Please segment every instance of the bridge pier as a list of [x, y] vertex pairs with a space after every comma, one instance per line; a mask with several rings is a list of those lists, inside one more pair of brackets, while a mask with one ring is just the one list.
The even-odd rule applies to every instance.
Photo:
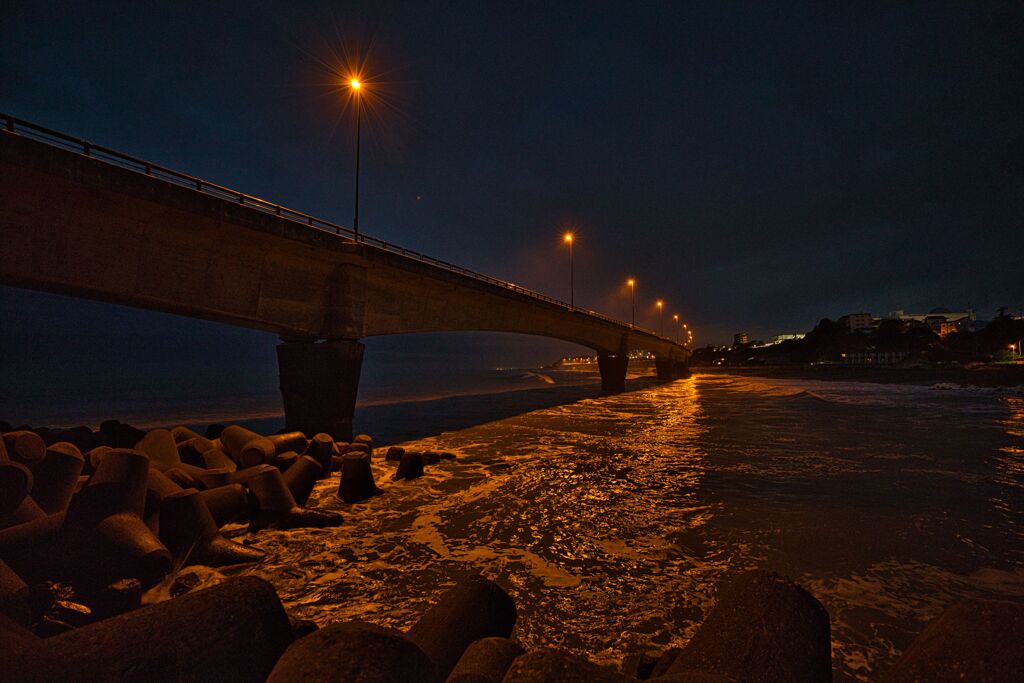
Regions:
[[278, 345], [279, 384], [282, 395], [287, 429], [306, 433], [310, 437], [319, 432], [328, 433], [337, 440], [350, 441], [352, 437], [352, 424], [364, 349], [364, 345], [357, 341], [343, 340], [326, 340], [322, 341], [284, 341]]
[[603, 393], [621, 393], [625, 391], [625, 381], [629, 358], [627, 354], [598, 354], [598, 364], [601, 376], [601, 385]]
[[656, 358], [655, 363], [658, 380], [667, 382], [685, 377], [689, 374], [688, 363], [672, 358]]

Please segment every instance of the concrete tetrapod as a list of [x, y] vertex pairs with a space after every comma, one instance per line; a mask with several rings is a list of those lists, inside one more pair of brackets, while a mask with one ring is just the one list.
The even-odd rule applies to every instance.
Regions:
[[65, 683], [86, 683], [128, 681], [173, 681], [262, 683], [292, 640], [289, 621], [271, 584], [255, 577], [245, 576], [229, 579], [218, 585], [108, 619], [43, 640], [21, 653], [0, 662], [0, 680], [10, 683], [37, 681], [61, 681]]
[[609, 668], [600, 666], [581, 656], [558, 650], [546, 648], [532, 651], [517, 658], [512, 664], [504, 679], [504, 683], [628, 683], [635, 680]]
[[329, 474], [331, 465], [331, 459], [334, 454], [334, 443], [333, 439], [329, 434], [323, 433], [317, 433], [309, 442], [306, 454], [312, 457], [318, 461], [324, 469], [324, 474]]
[[46, 451], [46, 444], [40, 436], [33, 432], [24, 430], [3, 433], [3, 439], [8, 457], [13, 460], [31, 466], [44, 458]]
[[424, 475], [424, 464], [422, 454], [415, 451], [406, 451], [402, 456], [394, 476], [394, 480], [407, 479], [415, 479]]
[[200, 565], [215, 567], [257, 562], [266, 555], [263, 551], [230, 541], [222, 536], [204, 500], [194, 488], [168, 495], [163, 501], [160, 508], [160, 539], [168, 549], [179, 566]]
[[212, 448], [202, 453], [202, 458], [206, 467], [209, 468], [226, 469], [232, 472], [236, 471], [238, 467], [237, 463], [221, 450], [217, 448]]
[[432, 663], [418, 647], [404, 637], [399, 631], [363, 622], [354, 621], [330, 624], [294, 642], [279, 660], [267, 679], [267, 683], [331, 683], [338, 681], [357, 683], [437, 683], [441, 680], [434, 676]]
[[407, 637], [422, 649], [435, 665], [438, 679], [444, 681], [471, 643], [486, 637], [509, 637], [516, 622], [517, 614], [514, 600], [497, 584], [479, 575], [472, 575], [457, 582], [454, 586], [443, 593], [436, 604], [430, 608], [408, 632]]
[[155, 429], [150, 431], [135, 445], [134, 449], [149, 456], [151, 466], [163, 470], [182, 464], [177, 445], [171, 433], [164, 429]]
[[284, 472], [283, 479], [298, 504], [305, 505], [322, 471], [321, 465], [314, 458], [307, 456], [301, 456]]
[[763, 681], [803, 683], [828, 682], [832, 681], [831, 646], [829, 618], [823, 606], [804, 589], [785, 577], [763, 570], [756, 570], [726, 579], [719, 590], [718, 602], [667, 672], [669, 675], [691, 671], [698, 671], [726, 675], [741, 681]]
[[0, 559], [0, 614], [4, 614], [23, 625], [30, 625], [32, 621], [32, 614], [30, 606], [30, 591], [26, 583], [4, 561]]
[[954, 604], [929, 623], [882, 680], [886, 683], [905, 683], [920, 681], [943, 683], [957, 681], [992, 682], [1019, 681], [1024, 670], [1024, 642], [1020, 636], [1024, 631], [1024, 605], [999, 601], [967, 600]]
[[247, 518], [249, 506], [245, 488], [240, 484], [230, 484], [214, 488], [199, 492], [218, 527], [232, 522], [236, 522]]
[[245, 481], [254, 501], [250, 513], [250, 529], [254, 531], [269, 527], [283, 529], [302, 527], [321, 528], [340, 525], [343, 519], [340, 514], [328, 511], [305, 508], [298, 505], [284, 481], [281, 472], [269, 464], [258, 467]]
[[269, 462], [275, 454], [275, 446], [270, 440], [256, 433], [236, 425], [232, 425], [224, 429], [219, 438], [224, 448], [233, 459], [242, 467], [249, 467]]
[[7, 526], [6, 519], [15, 512], [33, 487], [33, 473], [22, 463], [9, 462], [0, 465], [0, 528]]
[[507, 638], [488, 637], [475, 641], [465, 651], [447, 679], [446, 683], [501, 683], [506, 673], [515, 659], [526, 652], [517, 642]]
[[149, 467], [149, 458], [141, 452], [129, 449], [112, 449], [102, 455], [88, 484], [72, 498], [68, 512], [68, 522], [95, 521], [114, 513], [129, 511], [140, 517], [144, 515]]
[[275, 454], [278, 455], [291, 451], [301, 454], [305, 453], [308, 446], [309, 442], [304, 433], [295, 431], [281, 434], [270, 435], [266, 437], [275, 446]]
[[342, 465], [337, 496], [347, 503], [357, 503], [384, 492], [376, 486], [373, 475], [369, 453], [350, 452], [345, 454], [342, 459]]
[[69, 504], [84, 466], [84, 459], [79, 449], [69, 442], [59, 442], [49, 446], [43, 459], [33, 467], [34, 483], [32, 490], [32, 497], [43, 510], [50, 514], [65, 510]]

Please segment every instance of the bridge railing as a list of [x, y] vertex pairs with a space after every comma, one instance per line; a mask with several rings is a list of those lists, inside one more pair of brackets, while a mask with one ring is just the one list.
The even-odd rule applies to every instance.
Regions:
[[[598, 318], [622, 327], [629, 328], [628, 324], [596, 311], [576, 306], [507, 281], [480, 273], [385, 241], [362, 233], [356, 233], [350, 228], [214, 183], [72, 136], [6, 114], [0, 113], [0, 120], [5, 131], [81, 154], [97, 160], [141, 173], [168, 182], [277, 216], [314, 229], [334, 234], [483, 282], [509, 290], [525, 296]], [[654, 331], [639, 327], [631, 329], [672, 342], [671, 338], [660, 336]]]

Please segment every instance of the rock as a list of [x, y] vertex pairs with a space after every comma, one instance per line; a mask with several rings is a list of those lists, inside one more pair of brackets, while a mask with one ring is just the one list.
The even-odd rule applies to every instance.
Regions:
[[285, 483], [299, 505], [305, 505], [322, 471], [320, 463], [310, 456], [296, 456], [295, 464], [288, 468], [283, 475]]
[[66, 509], [77, 486], [78, 479], [84, 467], [84, 459], [78, 447], [68, 442], [58, 442], [48, 447], [46, 456], [33, 467], [34, 484], [32, 490], [32, 497], [43, 510], [49, 514], [59, 512]]
[[395, 480], [406, 479], [415, 479], [424, 475], [424, 466], [421, 453], [413, 451], [407, 451], [402, 457], [394, 477]]
[[902, 683], [914, 681], [926, 681], [940, 683], [965, 681], [988, 682], [1019, 681], [1024, 670], [1024, 641], [1020, 638], [1024, 630], [1024, 605], [1000, 601], [964, 600], [948, 608], [938, 617], [931, 621], [882, 680], [886, 683]]
[[504, 683], [627, 683], [635, 680], [608, 668], [600, 666], [583, 657], [562, 651], [546, 648], [533, 651], [519, 657], [514, 661], [504, 679]]
[[373, 476], [369, 454], [363, 453], [348, 453], [342, 457], [342, 465], [337, 496], [347, 503], [357, 503], [384, 492], [376, 486]]
[[726, 675], [692, 670], [687, 670], [652, 678], [646, 679], [650, 683], [739, 683], [735, 678]]
[[304, 433], [295, 431], [265, 437], [275, 446], [275, 454], [279, 455], [290, 451], [299, 454], [305, 453], [309, 442]]
[[446, 683], [500, 683], [514, 660], [526, 652], [519, 644], [507, 638], [490, 637], [474, 641], [465, 651], [447, 679]]
[[421, 452], [421, 457], [425, 466], [433, 465], [439, 463], [441, 459], [441, 453], [437, 451], [429, 450]]
[[439, 598], [438, 602], [426, 612], [408, 632], [407, 637], [422, 650], [435, 665], [438, 679], [443, 680], [447, 677], [470, 644], [483, 638], [494, 637], [509, 638], [516, 621], [516, 608], [513, 601], [504, 590], [495, 583], [478, 575], [472, 575], [459, 581]]
[[763, 569], [741, 574], [723, 582], [716, 605], [668, 671], [669, 675], [690, 671], [698, 671], [729, 676], [742, 681], [813, 682], [832, 681], [830, 628], [828, 614], [819, 602], [804, 589], [788, 579]]
[[397, 446], [392, 446], [387, 449], [385, 456], [385, 461], [400, 461], [404, 455], [406, 451], [403, 447]]
[[263, 552], [226, 539], [220, 533], [216, 524], [203, 499], [195, 489], [188, 489], [165, 497], [160, 508], [160, 539], [169, 550], [177, 566], [200, 565], [215, 567], [257, 562], [265, 556]]
[[182, 464], [174, 438], [170, 432], [164, 429], [156, 429], [149, 432], [135, 445], [135, 449], [149, 456], [151, 465], [162, 470]]
[[337, 681], [349, 681], [353, 683], [433, 683], [440, 680], [433, 676], [431, 662], [418, 647], [406, 639], [396, 630], [356, 621], [331, 624], [312, 633], [293, 643], [279, 660], [267, 679], [267, 683], [327, 683]]
[[46, 451], [46, 444], [40, 436], [32, 431], [22, 430], [2, 434], [8, 456], [11, 460], [31, 466], [44, 458]]
[[47, 637], [84, 626], [95, 621], [96, 617], [89, 606], [85, 605], [70, 584], [49, 581], [41, 586], [37, 586], [33, 593], [34, 610], [40, 615], [36, 628], [36, 634]]
[[41, 641], [23, 652], [0, 662], [0, 679], [8, 683], [35, 681], [61, 681], [67, 683], [103, 681], [174, 681], [262, 683], [292, 640], [288, 619], [272, 586], [263, 580], [248, 576], [229, 579], [216, 586], [117, 616]]
[[322, 528], [340, 525], [343, 519], [339, 513], [299, 507], [284, 481], [280, 471], [269, 465], [264, 465], [246, 479], [246, 483], [255, 500], [256, 504], [250, 514], [250, 529], [254, 531], [269, 527], [283, 529], [302, 527]]
[[448, 451], [443, 451], [439, 453], [442, 460], [457, 460], [457, 454]]
[[30, 592], [26, 583], [0, 558], [0, 613], [14, 620], [24, 626], [30, 626], [32, 622], [32, 611], [30, 605]]
[[275, 454], [274, 444], [266, 438], [245, 428], [236, 425], [232, 425], [224, 429], [219, 438], [227, 453], [242, 467], [249, 467], [270, 462]]
[[373, 441], [372, 436], [367, 434], [358, 434], [353, 438], [352, 443], [361, 443], [366, 444], [368, 448], [372, 449], [372, 445]]
[[677, 659], [682, 650], [680, 647], [670, 647], [661, 653], [657, 660], [650, 671], [649, 678], [655, 678], [665, 675], [671, 667], [672, 663]]
[[315, 621], [295, 618], [289, 615], [289, 621], [293, 635], [296, 640], [317, 631], [319, 627]]

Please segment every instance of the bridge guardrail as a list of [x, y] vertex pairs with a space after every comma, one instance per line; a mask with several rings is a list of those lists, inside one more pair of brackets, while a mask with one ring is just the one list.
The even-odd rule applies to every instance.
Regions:
[[[571, 306], [565, 302], [518, 285], [459, 266], [385, 241], [362, 233], [357, 234], [350, 228], [214, 183], [69, 135], [8, 115], [0, 113], [4, 131], [82, 154], [99, 161], [131, 170], [184, 187], [255, 209], [304, 225], [309, 228], [337, 235], [452, 272], [576, 312], [580, 312], [629, 329], [626, 323], [592, 310]], [[670, 338], [660, 336], [655, 331], [633, 326], [632, 331], [640, 332], [672, 342]]]

